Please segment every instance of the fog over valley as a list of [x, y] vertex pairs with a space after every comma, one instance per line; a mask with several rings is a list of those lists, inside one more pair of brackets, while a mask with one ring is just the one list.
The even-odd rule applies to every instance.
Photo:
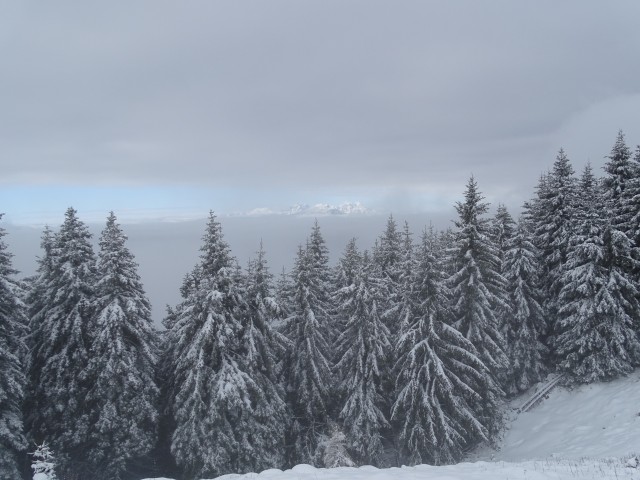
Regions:
[[[122, 222], [122, 227], [128, 237], [128, 246], [139, 264], [139, 273], [152, 305], [154, 323], [159, 327], [165, 314], [165, 305], [174, 305], [180, 301], [179, 287], [185, 274], [191, 270], [198, 260], [206, 221], [205, 217], [197, 220], [170, 221], [145, 221], [134, 223]], [[246, 267], [247, 261], [254, 256], [262, 239], [271, 273], [278, 276], [284, 267], [288, 272], [292, 265], [299, 245], [304, 245], [314, 223], [314, 216], [281, 215], [241, 216], [220, 215], [220, 220], [225, 238], [242, 267]], [[361, 249], [370, 249], [384, 229], [389, 214], [373, 213], [372, 214], [328, 215], [316, 217], [329, 248], [332, 264], [340, 257], [349, 239], [355, 236]], [[10, 224], [3, 222], [8, 234], [5, 239], [14, 257], [14, 267], [20, 271], [20, 277], [34, 274], [37, 267], [37, 257], [41, 255], [40, 242], [43, 227]], [[400, 227], [406, 219], [416, 239], [424, 228], [431, 224], [436, 228], [443, 229], [450, 227], [455, 214], [452, 204], [450, 211], [421, 213], [393, 214]], [[104, 222], [97, 223], [92, 213], [92, 221], [87, 222], [92, 233], [95, 251]], [[56, 229], [63, 220], [63, 210], [59, 222], [51, 222], [49, 227]], [[82, 219], [82, 208], [78, 205], [79, 215]]]

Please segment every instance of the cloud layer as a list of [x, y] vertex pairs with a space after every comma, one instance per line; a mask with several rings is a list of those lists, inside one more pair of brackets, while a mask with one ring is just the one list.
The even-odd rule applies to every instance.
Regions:
[[[460, 191], [472, 171], [483, 187], [504, 199], [518, 201], [524, 184], [529, 189], [563, 144], [578, 166], [590, 157], [597, 164], [610, 148], [620, 127], [632, 142], [640, 142], [640, 63], [636, 60], [640, 49], [639, 2], [556, 1], [524, 2], [507, 1], [391, 2], [373, 0], [172, 2], [161, 0], [143, 0], [136, 2], [20, 2], [0, 7], [3, 103], [0, 112], [0, 163], [4, 185], [174, 185], [214, 188], [315, 189], [346, 198], [354, 187], [398, 198]], [[329, 201], [317, 196], [302, 201]]]

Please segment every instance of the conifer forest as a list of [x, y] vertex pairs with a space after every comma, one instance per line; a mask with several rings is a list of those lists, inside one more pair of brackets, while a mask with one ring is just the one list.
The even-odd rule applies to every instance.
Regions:
[[495, 443], [502, 430], [505, 400], [523, 392], [554, 372], [568, 385], [605, 381], [629, 374], [640, 362], [640, 145], [634, 152], [620, 132], [602, 170], [575, 172], [568, 155], [561, 149], [523, 206], [509, 207], [521, 213], [515, 219], [505, 204], [489, 205], [473, 175], [460, 195], [452, 227], [443, 231], [404, 224], [391, 215], [371, 250], [362, 250], [355, 238], [346, 245], [337, 263], [332, 266], [319, 220], [297, 249], [292, 270], [275, 276], [268, 267], [268, 246], [256, 245], [256, 255], [247, 265], [238, 265], [215, 213], [210, 213], [200, 248], [200, 259], [181, 283], [181, 302], [168, 308], [160, 330], [151, 321], [151, 308], [125, 234], [113, 212], [108, 217], [95, 252], [87, 225], [69, 207], [59, 228], [43, 230], [37, 274], [23, 279], [12, 267], [12, 256], [0, 231], [0, 479], [31, 478], [31, 455], [39, 444], [39, 472], [55, 466], [58, 479], [134, 480], [157, 475], [188, 480], [306, 464], [321, 466], [448, 464], [460, 462], [476, 445]]

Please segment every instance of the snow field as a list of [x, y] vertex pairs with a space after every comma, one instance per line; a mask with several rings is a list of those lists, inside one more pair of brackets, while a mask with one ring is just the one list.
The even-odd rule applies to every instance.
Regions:
[[[497, 451], [487, 448], [478, 451], [473, 459], [484, 460], [492, 459], [513, 462], [547, 458], [551, 456], [573, 459], [586, 457], [603, 458], [619, 458], [640, 454], [640, 368], [630, 375], [613, 381], [580, 386], [573, 389], [557, 388], [550, 393], [548, 398], [528, 412], [524, 412], [512, 419]], [[519, 406], [526, 400], [526, 396], [511, 402], [514, 408]]]
[[[357, 468], [343, 467], [328, 469], [315, 468], [308, 465], [298, 465], [291, 469], [283, 471], [275, 469], [267, 470], [260, 473], [230, 474], [218, 477], [214, 480], [398, 480], [569, 480], [609, 479], [622, 480], [640, 480], [640, 469], [625, 467], [625, 462], [620, 460], [575, 459], [571, 460], [547, 459], [543, 460], [516, 463], [500, 462], [478, 462], [436, 467], [425, 465], [410, 467], [380, 469], [370, 466], [365, 466]], [[169, 479], [145, 479], [149, 480], [171, 480]]]

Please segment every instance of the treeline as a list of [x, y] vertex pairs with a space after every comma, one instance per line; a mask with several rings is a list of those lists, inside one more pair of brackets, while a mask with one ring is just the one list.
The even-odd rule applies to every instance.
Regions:
[[58, 475], [64, 479], [130, 479], [159, 474], [191, 479], [310, 463], [319, 466], [455, 463], [480, 442], [494, 442], [502, 426], [502, 399], [525, 391], [550, 372], [564, 373], [567, 384], [607, 380], [630, 373], [640, 362], [640, 146], [634, 156], [620, 133], [599, 179], [588, 166], [578, 177], [562, 149], [516, 222], [502, 204], [492, 218], [473, 177], [467, 185], [454, 228], [443, 231], [427, 229], [417, 236], [391, 218], [371, 251], [361, 251], [351, 239], [334, 269], [317, 221], [304, 245], [299, 247], [292, 271], [273, 279], [262, 246], [244, 270], [235, 262], [215, 215], [209, 214], [199, 262], [182, 282], [182, 302], [168, 310], [162, 333], [153, 329], [149, 305], [124, 235], [112, 213], [107, 220], [96, 258], [87, 228], [70, 207], [57, 233], [45, 228], [37, 276], [18, 282], [5, 244], [0, 242], [0, 478], [18, 478], [33, 444], [45, 441], [55, 451]]

